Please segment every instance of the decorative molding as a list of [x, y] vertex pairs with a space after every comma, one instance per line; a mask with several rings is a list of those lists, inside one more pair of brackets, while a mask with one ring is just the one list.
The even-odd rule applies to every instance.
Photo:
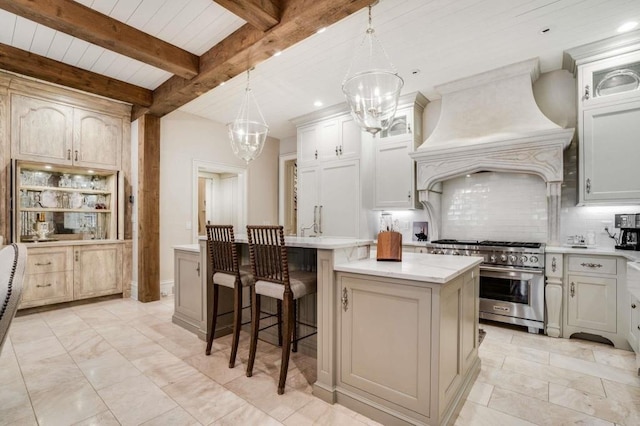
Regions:
[[595, 42], [572, 48], [563, 52], [563, 59], [562, 68], [577, 76], [578, 65], [583, 65], [594, 61], [608, 58], [631, 52], [640, 49], [640, 29], [634, 31], [611, 37]]

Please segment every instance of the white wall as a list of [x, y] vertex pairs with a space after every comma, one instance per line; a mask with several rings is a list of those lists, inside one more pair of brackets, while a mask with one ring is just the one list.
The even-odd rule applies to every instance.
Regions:
[[[246, 164], [232, 153], [228, 139], [226, 127], [222, 124], [179, 111], [175, 111], [161, 119], [160, 156], [160, 283], [173, 282], [173, 246], [192, 243], [192, 231], [186, 225], [197, 226], [197, 223], [191, 223], [194, 204], [192, 197], [193, 161], [198, 160], [244, 168]], [[247, 224], [277, 224], [277, 199], [279, 140], [269, 138], [260, 157], [248, 165], [248, 197]]]

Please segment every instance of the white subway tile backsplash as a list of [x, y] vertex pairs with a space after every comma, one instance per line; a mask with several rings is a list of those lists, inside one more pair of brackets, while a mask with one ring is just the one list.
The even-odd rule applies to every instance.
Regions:
[[485, 172], [444, 181], [442, 191], [441, 238], [547, 242], [547, 212], [546, 185], [540, 177], [530, 174]]

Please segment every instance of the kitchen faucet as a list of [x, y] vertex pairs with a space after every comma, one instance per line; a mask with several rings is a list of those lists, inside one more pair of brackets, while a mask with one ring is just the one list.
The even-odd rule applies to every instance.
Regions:
[[301, 226], [301, 237], [305, 237], [304, 232], [309, 229], [313, 229], [314, 234], [309, 237], [318, 237], [322, 235], [322, 225], [321, 218], [322, 206], [317, 206], [317, 204], [314, 208], [314, 212], [313, 223], [307, 227]]

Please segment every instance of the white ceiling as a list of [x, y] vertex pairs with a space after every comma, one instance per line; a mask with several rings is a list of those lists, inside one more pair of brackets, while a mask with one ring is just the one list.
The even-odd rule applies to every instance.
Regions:
[[[542, 72], [560, 69], [563, 50], [616, 35], [617, 26], [628, 20], [640, 21], [640, 0], [382, 0], [373, 9], [373, 24], [377, 35], [405, 83], [403, 94], [419, 90], [431, 100], [438, 97], [433, 88], [440, 84], [533, 57], [539, 57]], [[312, 104], [318, 100], [328, 106], [343, 102], [340, 86], [351, 57], [361, 40], [367, 25], [367, 10], [363, 10], [258, 65], [252, 75], [252, 89], [270, 127], [270, 135], [277, 138], [294, 137], [296, 129], [288, 120], [319, 109]], [[210, 0], [76, 0], [85, 5], [193, 53], [199, 55], [243, 25], [243, 21]], [[168, 78], [171, 74], [0, 10], [0, 42], [153, 90]], [[238, 110], [246, 81], [246, 76], [237, 76], [226, 84], [214, 89], [184, 106], [180, 110], [225, 123], [232, 120]], [[541, 35], [542, 28], [551, 28]]]

